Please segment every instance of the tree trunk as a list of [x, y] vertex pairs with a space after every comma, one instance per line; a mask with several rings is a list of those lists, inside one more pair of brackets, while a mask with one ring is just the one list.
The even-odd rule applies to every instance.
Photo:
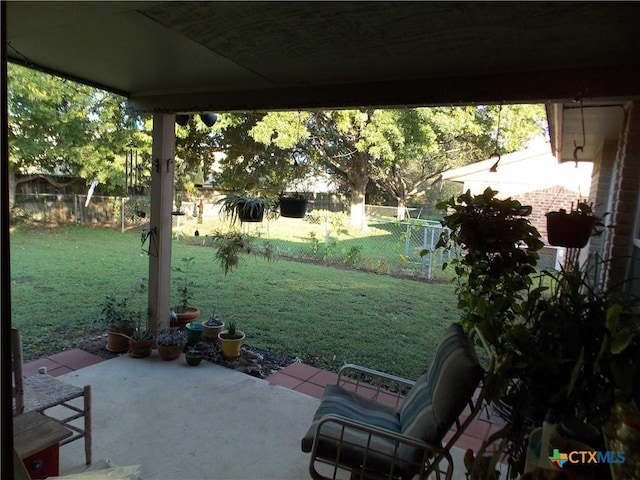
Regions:
[[9, 209], [13, 208], [15, 201], [17, 183], [16, 178], [15, 171], [10, 166], [9, 171], [8, 179], [9, 187]]
[[368, 231], [365, 212], [365, 195], [368, 182], [368, 176], [366, 159], [360, 154], [353, 155], [353, 167], [350, 185], [351, 201], [350, 214], [350, 224], [352, 228], [364, 231]]
[[397, 198], [397, 220], [400, 221], [404, 221], [406, 217], [407, 208], [406, 205], [406, 199], [404, 198]]

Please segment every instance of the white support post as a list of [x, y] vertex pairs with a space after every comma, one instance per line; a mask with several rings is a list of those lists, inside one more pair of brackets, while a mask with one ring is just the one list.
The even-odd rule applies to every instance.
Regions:
[[149, 319], [148, 326], [155, 335], [158, 329], [169, 325], [170, 303], [172, 218], [175, 148], [175, 115], [158, 113], [153, 116], [153, 136], [150, 198], [151, 200], [150, 213], [149, 262], [149, 286], [148, 299]]

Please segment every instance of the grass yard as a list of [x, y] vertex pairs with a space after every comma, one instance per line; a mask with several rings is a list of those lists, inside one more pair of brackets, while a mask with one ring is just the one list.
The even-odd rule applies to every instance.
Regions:
[[[225, 277], [213, 259], [214, 249], [179, 240], [173, 242], [172, 265], [179, 265], [182, 257], [193, 256], [196, 260], [193, 270], [195, 304], [201, 308], [205, 319], [214, 309], [226, 321], [235, 320], [247, 336], [248, 345], [274, 352], [287, 353], [317, 367], [334, 370], [346, 362], [358, 363], [412, 378], [419, 376], [429, 362], [444, 329], [458, 318], [453, 286], [447, 283], [430, 283], [279, 259], [270, 262], [258, 257], [245, 256], [243, 264]], [[146, 309], [146, 291], [139, 286], [146, 283], [148, 260], [146, 253], [142, 252], [140, 232], [121, 233], [109, 230], [71, 227], [45, 230], [16, 229], [11, 235], [12, 323], [22, 330], [26, 362], [62, 350], [75, 341], [105, 330], [96, 320], [106, 294], [130, 296], [132, 304]]]
[[[343, 213], [332, 213], [324, 211], [313, 211], [317, 223], [296, 219], [282, 217], [254, 224], [244, 224], [244, 232], [256, 239], [257, 246], [269, 241], [281, 255], [298, 258], [310, 258], [325, 261], [346, 263], [359, 268], [379, 273], [408, 274], [418, 276], [431, 274], [430, 278], [447, 281], [452, 278], [450, 273], [442, 271], [443, 251], [437, 251], [432, 259], [419, 256], [422, 249], [433, 249], [441, 229], [439, 222], [433, 222], [429, 225], [415, 221], [398, 222], [391, 219], [369, 218], [368, 223], [369, 228], [366, 232], [350, 229], [348, 225], [348, 216]], [[205, 235], [217, 230], [225, 230], [229, 228], [228, 223], [224, 222], [217, 213], [210, 212], [199, 225], [194, 217], [187, 214], [176, 221], [176, 230], [181, 232], [189, 243], [206, 243]], [[198, 238], [192, 237], [196, 229], [204, 236]]]

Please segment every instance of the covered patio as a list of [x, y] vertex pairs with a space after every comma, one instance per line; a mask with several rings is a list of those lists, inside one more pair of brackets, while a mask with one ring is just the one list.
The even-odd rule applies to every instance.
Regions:
[[[631, 273], [630, 257], [637, 232], [640, 143], [638, 139], [640, 84], [640, 38], [637, 34], [640, 6], [630, 3], [561, 2], [265, 2], [27, 2], [2, 2], [2, 62], [11, 61], [125, 95], [132, 110], [154, 114], [153, 166], [151, 184], [151, 226], [158, 248], [149, 258], [149, 306], [153, 328], [168, 323], [169, 301], [175, 115], [211, 112], [523, 103], [545, 103], [548, 107], [553, 149], [562, 160], [571, 160], [575, 143], [587, 139], [579, 159], [600, 162], [593, 194], [621, 228], [602, 240], [602, 248], [623, 259], [613, 275], [623, 279]], [[182, 363], [141, 362], [124, 357], [97, 364], [65, 375], [68, 381], [93, 384], [95, 458], [112, 458], [119, 464], [143, 464], [147, 478], [306, 478], [306, 459], [298, 445], [318, 400], [212, 365], [184, 372]], [[6, 73], [4, 68], [2, 106], [2, 332], [2, 469], [11, 464], [12, 446], [9, 344], [11, 322]], [[80, 464], [72, 443], [63, 454], [64, 469]], [[227, 442], [223, 423], [238, 415], [243, 423], [232, 428]], [[578, 99], [588, 114], [573, 108]], [[107, 425], [117, 415], [119, 427]], [[215, 457], [203, 456], [212, 449]], [[457, 464], [456, 475], [464, 474]]]
[[[125, 355], [104, 361], [86, 352], [67, 351], [53, 357], [34, 361], [24, 366], [26, 374], [33, 374], [44, 365], [49, 373], [79, 387], [90, 383], [93, 393], [93, 466], [86, 467], [82, 441], [72, 442], [60, 448], [60, 476], [101, 470], [109, 465], [128, 468], [145, 479], [299, 479], [308, 477], [309, 455], [301, 452], [300, 443], [319, 404], [324, 383], [335, 382], [335, 374], [300, 364], [294, 364], [264, 380], [204, 361], [198, 368], [189, 367], [183, 358], [165, 363], [155, 352], [147, 360], [136, 360]], [[465, 480], [464, 454], [467, 448], [477, 449], [484, 438], [500, 426], [491, 423], [487, 417], [488, 409], [460, 440], [451, 453], [455, 463], [454, 479]]]

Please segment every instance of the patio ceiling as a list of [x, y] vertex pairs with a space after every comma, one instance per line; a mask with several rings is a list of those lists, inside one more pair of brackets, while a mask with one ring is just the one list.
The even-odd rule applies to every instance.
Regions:
[[195, 111], [232, 111], [373, 106], [476, 104], [519, 102], [530, 103], [569, 101], [580, 95], [589, 100], [612, 101], [640, 97], [640, 38], [637, 34], [640, 4], [597, 2], [155, 2], [7, 2], [8, 59], [127, 95], [131, 106], [142, 111], [190, 112]]

